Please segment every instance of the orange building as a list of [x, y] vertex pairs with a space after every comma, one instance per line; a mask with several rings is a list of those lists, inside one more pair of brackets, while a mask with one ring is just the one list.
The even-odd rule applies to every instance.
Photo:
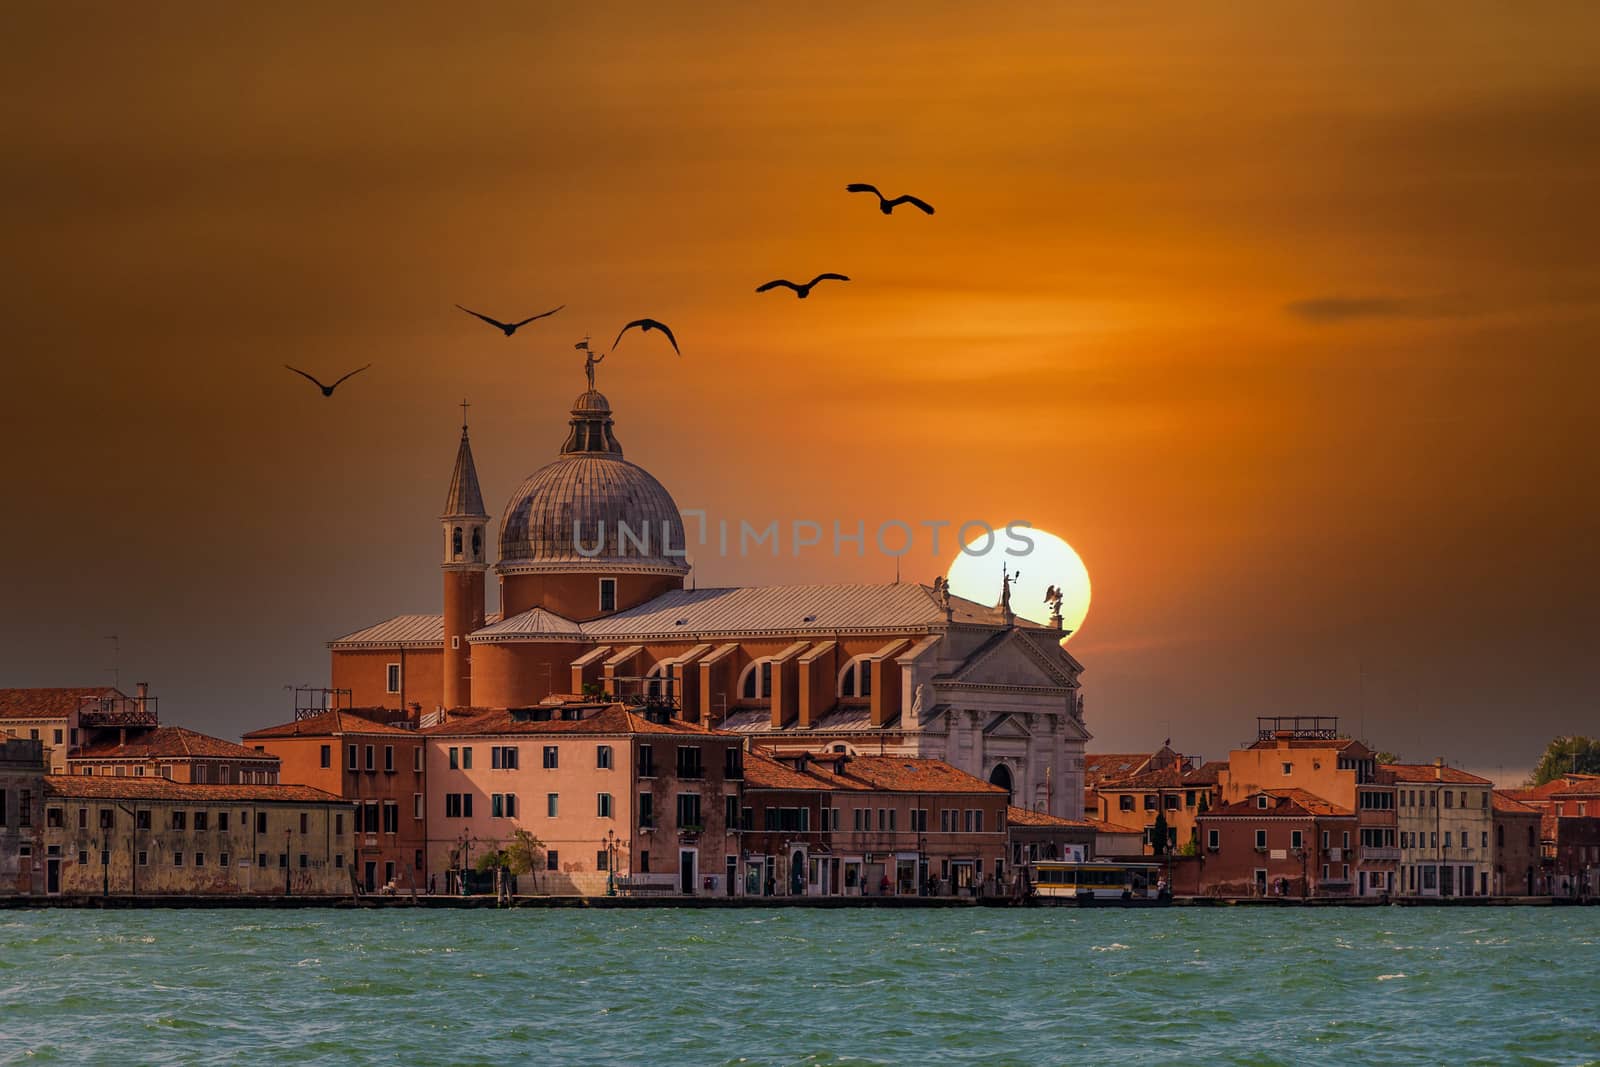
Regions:
[[279, 761], [275, 756], [183, 727], [159, 726], [135, 731], [121, 730], [124, 739], [96, 740], [73, 751], [67, 758], [67, 772], [74, 775], [110, 777], [159, 777], [182, 783], [272, 785], [279, 781]]
[[68, 753], [80, 744], [79, 709], [98, 709], [103, 706], [121, 706], [130, 699], [114, 687], [66, 687], [62, 688], [0, 688], [0, 735], [39, 741], [43, 746], [50, 773], [66, 773]]
[[540, 841], [545, 866], [517, 884], [518, 892], [597, 895], [613, 887], [613, 878], [674, 893], [732, 895], [738, 848], [736, 834], [745, 755], [739, 738], [657, 712], [641, 713], [623, 706], [559, 700], [529, 708], [509, 710], [469, 710], [426, 729], [428, 854], [431, 869], [453, 874], [444, 890], [456, 888], [455, 872], [473, 867], [473, 858], [509, 845], [519, 829]]
[[1165, 746], [1137, 763], [1131, 774], [1127, 769], [1136, 762], [1121, 756], [1099, 760], [1097, 779], [1092, 790], [1094, 806], [1092, 813], [1098, 820], [1140, 836], [1145, 854], [1154, 854], [1157, 844], [1152, 837], [1159, 817], [1166, 828], [1166, 840], [1161, 850], [1168, 855], [1183, 851], [1197, 839], [1196, 817], [1219, 803], [1218, 775], [1225, 764], [1199, 761], [1197, 757], [1184, 757]]
[[[669, 492], [643, 468], [624, 458], [608, 399], [591, 387], [576, 399], [560, 454], [523, 481], [500, 513], [497, 562], [491, 564], [486, 511], [467, 432], [464, 425], [441, 518], [443, 613], [400, 615], [331, 641], [332, 687], [352, 691], [354, 704], [418, 710], [425, 726], [440, 722], [446, 709], [523, 709], [560, 694], [602, 695], [666, 707], [675, 719], [734, 733], [772, 747], [938, 758], [1006, 790], [1018, 805], [1074, 818], [1081, 814], [1084, 728], [1079, 682], [1082, 667], [1062, 646], [1063, 631], [1016, 618], [996, 561], [995, 606], [952, 597], [947, 588], [907, 584], [687, 589], [689, 533]], [[486, 616], [484, 592], [492, 565], [502, 611]]]
[[245, 743], [281, 764], [280, 779], [286, 784], [310, 786], [341, 798], [353, 810], [350, 876], [368, 893], [390, 886], [396, 891], [422, 891], [428, 883], [425, 795], [426, 771], [425, 739], [413, 729], [389, 723], [381, 708], [362, 713], [356, 710], [330, 710], [245, 734]]
[[778, 758], [752, 752], [747, 761], [742, 834], [744, 895], [817, 896], [907, 896], [996, 892], [1005, 880], [1007, 809], [1005, 790], [937, 760], [833, 753], [794, 753]]

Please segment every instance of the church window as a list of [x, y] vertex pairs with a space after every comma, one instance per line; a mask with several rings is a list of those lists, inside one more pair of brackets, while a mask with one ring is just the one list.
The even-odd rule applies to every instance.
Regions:
[[840, 677], [839, 696], [843, 698], [866, 698], [871, 696], [871, 678], [870, 661], [864, 657], [857, 657], [845, 665]]
[[768, 699], [771, 694], [771, 673], [772, 665], [770, 660], [757, 660], [748, 665], [741, 676], [739, 687], [740, 699], [753, 700]]
[[482, 559], [482, 528], [474, 527], [471, 533], [471, 546], [472, 558], [475, 562]]
[[452, 540], [452, 550], [453, 558], [459, 559], [463, 553], [463, 530], [459, 527], [455, 527], [453, 531]]
[[605, 612], [616, 610], [617, 579], [613, 578], [600, 578], [599, 583], [599, 610]]
[[386, 691], [391, 694], [400, 692], [401, 678], [401, 668], [399, 663], [388, 663], [386, 669]]

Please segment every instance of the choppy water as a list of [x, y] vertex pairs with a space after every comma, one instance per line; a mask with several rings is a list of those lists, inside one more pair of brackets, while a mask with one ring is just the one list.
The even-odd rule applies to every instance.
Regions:
[[0, 1063], [38, 1063], [581, 1064], [1303, 1063], [1600, 1064], [1600, 907], [1334, 910], [590, 911], [201, 911], [0, 913]]

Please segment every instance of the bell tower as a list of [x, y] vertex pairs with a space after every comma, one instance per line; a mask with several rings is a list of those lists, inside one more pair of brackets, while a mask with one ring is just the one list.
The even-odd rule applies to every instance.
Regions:
[[467, 637], [485, 623], [486, 525], [489, 518], [485, 510], [470, 444], [466, 416], [467, 403], [464, 399], [461, 436], [443, 515], [443, 704], [448, 708], [471, 705], [471, 657]]

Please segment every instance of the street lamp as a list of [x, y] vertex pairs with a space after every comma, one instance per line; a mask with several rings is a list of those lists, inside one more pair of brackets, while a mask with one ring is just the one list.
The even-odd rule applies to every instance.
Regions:
[[614, 829], [608, 829], [604, 839], [607, 853], [607, 868], [608, 874], [606, 896], [617, 896], [615, 873], [618, 849], [618, 837]]

